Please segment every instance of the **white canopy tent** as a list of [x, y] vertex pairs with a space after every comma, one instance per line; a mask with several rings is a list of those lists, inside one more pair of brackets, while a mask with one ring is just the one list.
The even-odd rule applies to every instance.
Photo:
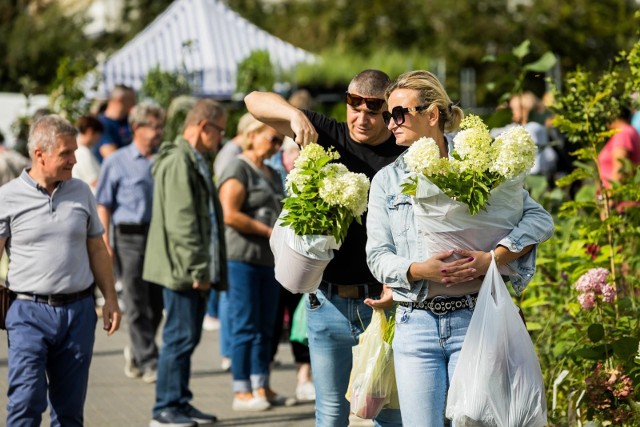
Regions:
[[106, 94], [117, 84], [124, 84], [139, 89], [148, 72], [158, 66], [161, 70], [171, 72], [185, 72], [196, 94], [225, 98], [231, 97], [235, 89], [237, 65], [255, 50], [268, 50], [273, 65], [277, 71], [291, 70], [297, 63], [314, 61], [313, 55], [284, 41], [262, 30], [237, 14], [219, 0], [176, 0], [160, 15], [139, 34], [106, 60], [102, 67], [103, 82], [99, 91]]

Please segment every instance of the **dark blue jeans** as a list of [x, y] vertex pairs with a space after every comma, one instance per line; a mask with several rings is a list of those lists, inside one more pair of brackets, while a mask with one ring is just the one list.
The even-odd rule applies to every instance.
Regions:
[[202, 324], [206, 310], [207, 302], [207, 295], [199, 291], [193, 290], [178, 292], [164, 288], [163, 292], [166, 320], [163, 332], [163, 340], [158, 362], [156, 390], [156, 400], [153, 410], [154, 417], [166, 409], [180, 410], [186, 406], [193, 396], [189, 388], [189, 382], [191, 366], [191, 357], [200, 340], [202, 332]]
[[220, 292], [212, 288], [209, 295], [207, 307], [207, 315], [215, 318], [219, 318], [219, 310]]
[[233, 392], [248, 392], [254, 389], [269, 386], [269, 365], [271, 358], [271, 344], [280, 292], [273, 267], [265, 267], [237, 261], [229, 261], [229, 320], [231, 329]]
[[83, 425], [83, 411], [87, 390], [90, 364], [92, 356], [97, 318], [93, 298], [88, 297], [76, 302], [64, 306], [54, 307], [44, 304], [19, 300], [13, 301], [6, 320], [8, 343], [8, 382], [7, 427], [41, 426], [42, 413], [47, 409], [47, 393], [51, 406], [51, 426], [79, 427]]
[[219, 294], [219, 309], [220, 329], [219, 333], [220, 349], [220, 355], [226, 357], [231, 357], [231, 328], [229, 316], [229, 291], [221, 291]]

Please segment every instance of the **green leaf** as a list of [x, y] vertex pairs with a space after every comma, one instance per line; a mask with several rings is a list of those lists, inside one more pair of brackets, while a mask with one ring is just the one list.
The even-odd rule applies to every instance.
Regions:
[[517, 58], [522, 59], [530, 52], [529, 45], [530, 47], [530, 42], [529, 40], [525, 40], [518, 46], [513, 49], [512, 52]]
[[605, 333], [603, 325], [599, 324], [592, 324], [588, 327], [587, 334], [590, 340], [594, 343], [596, 343], [600, 341], [604, 337]]
[[538, 72], [545, 72], [549, 70], [553, 67], [557, 60], [554, 54], [550, 52], [547, 52], [541, 56], [537, 61], [524, 65], [523, 69], [527, 71]]
[[638, 350], [639, 338], [633, 337], [623, 337], [612, 343], [614, 353], [623, 360], [627, 360], [636, 355]]
[[592, 360], [603, 360], [607, 357], [607, 353], [605, 345], [598, 345], [596, 346], [588, 347], [584, 347], [573, 352], [573, 354], [581, 358]]
[[542, 325], [538, 322], [527, 322], [526, 326], [528, 331], [538, 331], [543, 329]]

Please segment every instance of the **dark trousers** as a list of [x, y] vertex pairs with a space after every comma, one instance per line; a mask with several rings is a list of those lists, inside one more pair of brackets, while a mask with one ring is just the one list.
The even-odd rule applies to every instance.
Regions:
[[[294, 294], [282, 287], [280, 287], [280, 297], [274, 331], [274, 336], [272, 348], [272, 360], [274, 359], [278, 349], [278, 346], [284, 331], [284, 315], [286, 309], [291, 323], [294, 313], [302, 297], [307, 295], [305, 294]], [[310, 363], [310, 356], [308, 346], [296, 341], [290, 341], [293, 356], [296, 363]]]
[[7, 427], [30, 427], [41, 426], [42, 414], [46, 409], [48, 399], [51, 405], [51, 425], [56, 427], [61, 426], [80, 427], [84, 425], [83, 412], [88, 385], [89, 369], [92, 357], [97, 318], [93, 298], [88, 297], [73, 303], [58, 307], [53, 307], [46, 304], [17, 300], [13, 301], [6, 319], [8, 342], [8, 384]]
[[196, 290], [191, 290], [179, 292], [164, 288], [163, 292], [166, 311], [166, 321], [163, 330], [163, 344], [159, 357], [156, 390], [156, 398], [152, 416], [157, 417], [164, 409], [181, 410], [188, 405], [193, 396], [189, 388], [189, 381], [191, 373], [191, 357], [201, 338], [202, 330], [202, 323], [206, 312], [207, 300], [208, 295]]
[[155, 338], [160, 323], [162, 319], [163, 301], [161, 286], [142, 280], [142, 274], [147, 236], [143, 234], [123, 233], [117, 226], [114, 238], [116, 258], [120, 274], [120, 280], [123, 285], [123, 298], [132, 351], [136, 364], [141, 370], [156, 369], [158, 354], [158, 349]]

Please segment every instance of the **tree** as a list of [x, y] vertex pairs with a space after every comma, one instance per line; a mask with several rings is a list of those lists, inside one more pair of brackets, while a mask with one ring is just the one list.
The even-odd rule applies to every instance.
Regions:
[[[308, 50], [322, 54], [327, 51], [344, 53], [346, 59], [357, 53], [365, 57], [375, 52], [420, 51], [424, 57], [446, 64], [448, 93], [457, 98], [459, 74], [462, 68], [475, 68], [478, 83], [493, 81], [500, 69], [483, 63], [482, 58], [488, 54], [497, 55], [510, 52], [527, 38], [531, 41], [530, 56], [524, 59], [528, 62], [549, 50], [558, 56], [563, 72], [575, 70], [578, 64], [588, 70], [600, 69], [614, 59], [617, 51], [631, 48], [635, 26], [631, 17], [640, 7], [635, 0], [603, 0], [596, 2], [585, 0], [535, 0], [515, 3], [517, 7], [510, 8], [507, 0], [460, 1], [440, 0], [405, 0], [396, 3], [383, 0], [356, 1], [334, 0], [263, 2], [256, 0], [226, 0], [230, 7], [266, 30], [287, 41]], [[488, 92], [479, 85], [478, 98], [481, 104], [496, 104], [498, 96]], [[413, 69], [413, 64], [408, 60], [404, 70]], [[366, 68], [370, 64], [362, 63], [360, 68]]]
[[0, 2], [0, 90], [9, 91], [20, 91], [19, 79], [27, 75], [35, 84], [36, 92], [44, 92], [55, 77], [59, 61], [66, 56], [73, 58], [86, 58], [95, 63], [90, 41], [83, 35], [82, 30], [87, 21], [82, 13], [66, 15], [56, 2], [31, 2], [14, 0]]

